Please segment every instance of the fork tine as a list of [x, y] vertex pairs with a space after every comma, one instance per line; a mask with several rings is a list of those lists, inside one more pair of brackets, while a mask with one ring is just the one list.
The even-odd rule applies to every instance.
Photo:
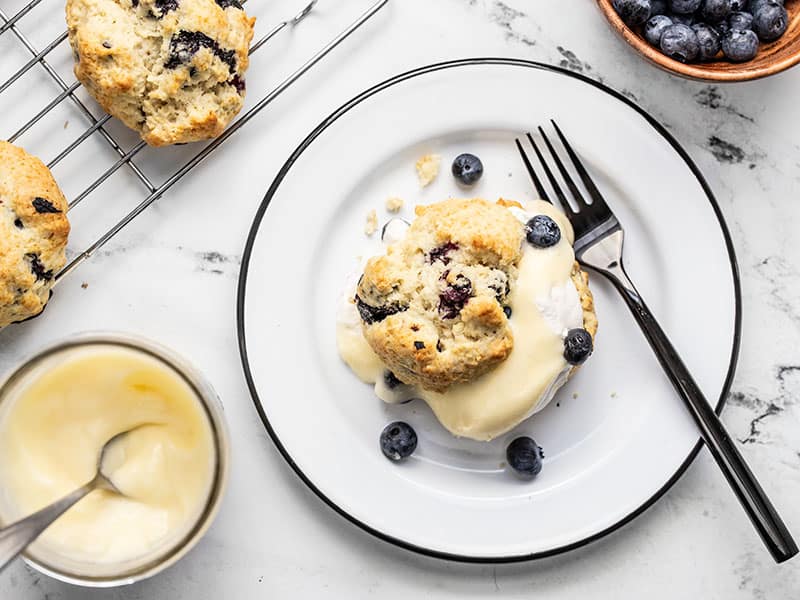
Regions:
[[575, 183], [569, 172], [550, 141], [542, 127], [538, 127], [539, 132], [548, 148], [552, 157], [575, 200], [579, 210], [584, 210], [588, 208], [588, 205], [580, 190]]
[[551, 119], [551, 122], [555, 129], [575, 168], [582, 180], [594, 204], [599, 208], [610, 210], [607, 205], [601, 193], [575, 151], [555, 121]]
[[563, 191], [540, 150], [533, 137], [530, 133], [526, 133], [527, 138], [533, 147], [538, 158], [545, 171], [546, 175], [560, 202], [562, 208], [566, 213], [570, 213], [574, 212], [571, 207]]
[[530, 176], [533, 181], [540, 198], [548, 202], [552, 203], [544, 187], [526, 153], [518, 137], [515, 141], [519, 152]]

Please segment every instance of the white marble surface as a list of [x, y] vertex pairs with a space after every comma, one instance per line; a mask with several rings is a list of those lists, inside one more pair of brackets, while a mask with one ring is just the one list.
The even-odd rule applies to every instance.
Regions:
[[[514, 56], [565, 65], [624, 91], [669, 127], [706, 174], [731, 227], [743, 277], [744, 335], [739, 369], [725, 417], [743, 452], [795, 532], [800, 533], [800, 354], [797, 343], [800, 333], [800, 209], [796, 195], [800, 179], [800, 126], [794, 110], [800, 90], [800, 70], [763, 81], [720, 87], [676, 79], [642, 62], [609, 30], [592, 0], [396, 0], [372, 23], [283, 96], [211, 160], [62, 285], [44, 318], [0, 332], [0, 372], [46, 343], [83, 330], [112, 329], [138, 332], [172, 346], [204, 370], [222, 397], [235, 441], [231, 486], [218, 521], [199, 547], [173, 569], [147, 582], [116, 591], [88, 591], [53, 582], [17, 563], [0, 576], [0, 598], [17, 600], [258, 598], [445, 598], [496, 597], [518, 598], [793, 599], [800, 593], [800, 561], [774, 566], [705, 450], [660, 503], [620, 531], [581, 550], [533, 563], [505, 566], [469, 566], [422, 558], [371, 538], [328, 510], [297, 478], [276, 452], [256, 415], [243, 380], [236, 347], [234, 306], [236, 279], [245, 236], [260, 198], [290, 151], [323, 116], [362, 89], [397, 72], [439, 60], [483, 55]], [[254, 56], [249, 88], [251, 103], [367, 5], [369, 0], [320, 1], [319, 14]], [[73, 212], [72, 250], [79, 250], [141, 194], [134, 180], [123, 174]], [[0, 136], [5, 137], [55, 93], [33, 75], [0, 98]], [[65, 108], [21, 140], [31, 150], [51, 158], [57, 141], [75, 137], [83, 123], [79, 114]], [[57, 168], [55, 174], [72, 197], [109, 156], [99, 141]], [[39, 45], [63, 27], [59, 0], [46, 0], [21, 26]], [[249, 0], [262, 32], [303, 4], [296, 0]], [[0, 37], [0, 79], [14, 71], [23, 56], [5, 36]], [[183, 148], [143, 160], [148, 169], [166, 171]], [[67, 75], [69, 57], [63, 51], [53, 62]], [[21, 0], [3, 0], [1, 10], [12, 14]]]

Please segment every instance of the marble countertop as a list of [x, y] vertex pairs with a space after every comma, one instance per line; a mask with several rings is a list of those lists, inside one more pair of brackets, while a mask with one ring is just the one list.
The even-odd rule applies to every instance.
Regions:
[[[569, 554], [526, 564], [493, 566], [461, 565], [417, 556], [368, 536], [330, 511], [298, 479], [275, 450], [255, 412], [242, 375], [235, 332], [235, 287], [245, 237], [258, 203], [289, 152], [331, 110], [371, 84], [421, 64], [469, 56], [510, 56], [558, 64], [620, 89], [668, 127], [706, 174], [732, 231], [742, 275], [744, 314], [741, 360], [724, 418], [742, 451], [793, 530], [800, 535], [800, 301], [800, 212], [796, 192], [800, 183], [800, 124], [793, 111], [800, 96], [800, 69], [754, 83], [719, 86], [677, 79], [645, 63], [614, 35], [591, 0], [393, 0], [376, 19], [277, 100], [244, 131], [60, 286], [45, 318], [0, 332], [0, 372], [45, 344], [80, 331], [107, 329], [139, 332], [176, 349], [205, 371], [223, 400], [235, 440], [231, 485], [219, 518], [199, 547], [172, 569], [148, 581], [115, 591], [89, 591], [57, 583], [17, 563], [0, 576], [0, 597], [16, 600], [278, 598], [604, 598], [790, 600], [800, 594], [800, 561], [774, 566], [706, 450], [662, 500], [617, 533]], [[249, 88], [252, 101], [280, 80], [369, 4], [369, 0], [321, 0], [318, 13], [294, 31], [283, 34], [253, 58]], [[118, 192], [90, 198], [75, 213], [71, 249], [80, 250], [142, 194], [128, 174], [119, 176]], [[56, 174], [70, 197], [80, 190], [81, 177], [108, 158], [100, 142], [59, 167]], [[55, 137], [75, 136], [83, 124], [78, 113], [39, 126], [23, 141], [34, 152], [51, 155]], [[39, 46], [62, 27], [59, 0], [46, 0], [21, 26]], [[262, 33], [303, 4], [298, 0], [250, 1]], [[9, 105], [0, 96], [0, 137], [8, 136], [36, 102]], [[11, 73], [14, 53], [0, 37], [0, 76]], [[143, 165], [165, 174], [170, 165], [145, 155]], [[66, 53], [53, 61], [66, 75], [70, 61]], [[13, 14], [23, 1], [8, 0], [2, 9]]]

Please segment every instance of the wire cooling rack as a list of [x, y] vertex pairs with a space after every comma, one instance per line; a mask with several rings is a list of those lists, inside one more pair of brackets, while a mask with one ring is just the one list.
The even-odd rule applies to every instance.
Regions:
[[[163, 161], [173, 166], [178, 156], [177, 167], [164, 173], [151, 174], [136, 161], [147, 147], [113, 118], [105, 114], [81, 87], [72, 74], [72, 60], [63, 19], [63, 0], [28, 0], [23, 5], [0, 7], [0, 112], [3, 116], [1, 126], [16, 122], [16, 128], [10, 133], [0, 132], [11, 143], [22, 141], [26, 148], [46, 138], [49, 146], [58, 137], [60, 151], [46, 163], [51, 170], [58, 167], [92, 174], [73, 192], [66, 190], [70, 212], [113, 177], [127, 176], [135, 181], [138, 197], [132, 209], [79, 253], [71, 252], [71, 260], [55, 277], [56, 283], [93, 255], [207, 157], [387, 4], [389, 0], [379, 0], [292, 73], [239, 115], [220, 137], [204, 144], [193, 144], [180, 148], [158, 148], [151, 151], [171, 154], [173, 160]], [[315, 10], [318, 0], [312, 0], [296, 15], [279, 23], [257, 39], [250, 49], [251, 56], [285, 30], [296, 26]], [[72, 123], [75, 119], [80, 122], [80, 132], [76, 137]], [[248, 77], [249, 96], [257, 93]], [[261, 0], [249, 0], [248, 12]], [[251, 63], [250, 74], [255, 65]]]

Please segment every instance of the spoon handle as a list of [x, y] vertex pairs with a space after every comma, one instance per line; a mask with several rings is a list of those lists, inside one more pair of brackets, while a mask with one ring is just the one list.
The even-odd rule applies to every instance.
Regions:
[[0, 530], [0, 572], [60, 516], [94, 489], [93, 481], [76, 490], [63, 498], [27, 517]]

